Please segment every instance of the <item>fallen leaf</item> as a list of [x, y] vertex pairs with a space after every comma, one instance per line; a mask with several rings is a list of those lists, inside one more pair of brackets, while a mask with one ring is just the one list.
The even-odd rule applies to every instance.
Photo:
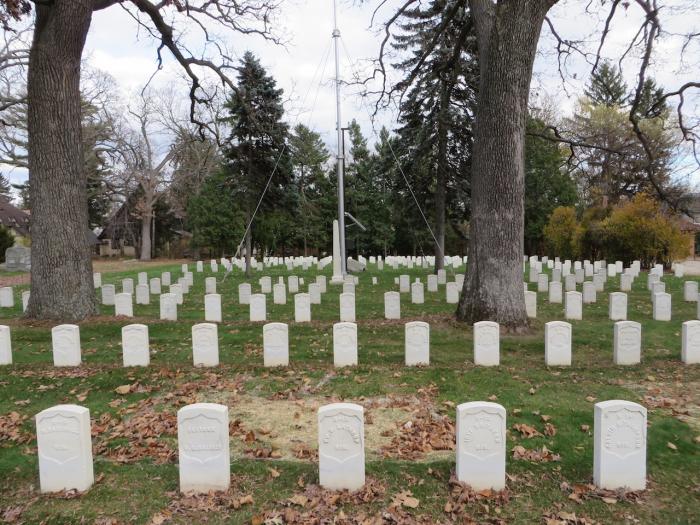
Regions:
[[672, 450], [676, 451], [678, 450], [676, 445], [670, 442], [667, 442], [667, 447]]
[[115, 391], [116, 393], [121, 395], [125, 395], [129, 393], [131, 389], [131, 385], [126, 384], [128, 385], [122, 385], [116, 388]]

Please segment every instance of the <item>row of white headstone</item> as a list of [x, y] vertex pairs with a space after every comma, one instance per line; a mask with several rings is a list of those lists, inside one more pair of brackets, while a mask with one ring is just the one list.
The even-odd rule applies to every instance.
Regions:
[[[594, 482], [599, 488], [642, 490], [646, 487], [647, 411], [642, 405], [622, 400], [611, 400], [597, 403], [594, 408]], [[35, 415], [41, 492], [54, 492], [66, 490], [86, 491], [94, 483], [90, 416], [88, 408], [76, 405], [57, 405]], [[228, 490], [230, 483], [229, 415], [227, 406], [213, 403], [198, 403], [183, 407], [177, 412], [180, 491], [202, 493]], [[477, 401], [460, 404], [456, 409], [456, 477], [476, 490], [503, 490], [506, 484], [506, 410], [501, 404]], [[318, 408], [318, 453], [320, 486], [332, 490], [358, 490], [365, 484], [365, 443], [363, 406], [350, 403], [334, 403]]]
[[[614, 342], [613, 360], [616, 365], [634, 365], [641, 363], [641, 350], [642, 330], [641, 324], [633, 321], [619, 321], [614, 324], [613, 338]], [[562, 321], [552, 321], [545, 324], [545, 366], [570, 366], [572, 362], [572, 324]], [[496, 366], [500, 364], [500, 327], [496, 322], [483, 321], [473, 324], [473, 342], [474, 364], [478, 366]], [[80, 332], [78, 325], [60, 325], [52, 328], [52, 343], [54, 366], [77, 366], [81, 364]], [[192, 326], [193, 366], [213, 367], [219, 364], [218, 326], [213, 323], [200, 323]], [[289, 329], [286, 323], [268, 323], [263, 326], [263, 360], [266, 367], [289, 366]], [[150, 360], [148, 325], [132, 324], [122, 327], [122, 350], [124, 366], [149, 366]], [[406, 366], [430, 365], [430, 325], [422, 321], [405, 323], [405, 362]], [[358, 328], [355, 322], [340, 322], [333, 325], [333, 346], [334, 366], [339, 367], [358, 365]], [[681, 360], [686, 364], [700, 364], [700, 320], [683, 322], [682, 329]], [[0, 365], [12, 364], [12, 354], [10, 328], [0, 324]]]

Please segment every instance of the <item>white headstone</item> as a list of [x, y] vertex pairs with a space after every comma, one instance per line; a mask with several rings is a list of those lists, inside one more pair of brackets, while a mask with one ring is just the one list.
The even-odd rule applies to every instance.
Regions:
[[289, 360], [288, 326], [284, 323], [268, 323], [263, 326], [263, 349], [264, 367], [289, 366]]
[[560, 304], [563, 302], [562, 287], [562, 283], [559, 281], [553, 281], [549, 283], [549, 293], [548, 302], [555, 304]]
[[405, 329], [405, 363], [408, 366], [423, 365], [429, 365], [430, 341], [430, 328], [428, 323], [422, 321], [406, 322]]
[[90, 414], [87, 408], [76, 405], [58, 405], [42, 411], [35, 416], [41, 493], [69, 490], [85, 491], [91, 487], [94, 481], [90, 419]]
[[177, 412], [178, 428], [178, 454], [180, 491], [185, 492], [206, 493], [210, 491], [227, 491], [230, 484], [230, 459], [228, 406], [209, 403], [195, 403], [182, 408]]
[[627, 294], [622, 292], [612, 292], [609, 297], [609, 319], [615, 321], [627, 320]]
[[437, 272], [438, 284], [443, 285], [447, 284], [447, 277], [446, 270], [444, 269], [439, 269]]
[[273, 304], [277, 304], [282, 305], [286, 304], [286, 287], [284, 283], [278, 283], [273, 286]]
[[115, 316], [133, 317], [133, 312], [132, 293], [119, 293], [115, 295]]
[[0, 325], [0, 365], [8, 365], [12, 364], [11, 334], [10, 327], [5, 325]]
[[318, 411], [318, 442], [319, 464], [319, 482], [323, 488], [331, 490], [358, 490], [364, 486], [365, 478], [364, 425], [364, 414], [363, 407], [349, 403], [335, 403], [320, 407]]
[[564, 281], [565, 287], [565, 291], [576, 291], [576, 280], [574, 275], [569, 274], [565, 276]]
[[133, 294], [134, 292], [134, 283], [133, 279], [129, 278], [124, 278], [126, 279], [122, 279], [122, 293], [126, 293]]
[[194, 366], [200, 366], [209, 367], [218, 366], [219, 362], [218, 337], [218, 332], [217, 325], [213, 323], [200, 323], [192, 326], [192, 338], [193, 360]]
[[65, 324], [52, 327], [52, 345], [54, 366], [60, 367], [65, 366], [79, 366], [81, 363], [81, 354], [79, 326], [70, 324]]
[[215, 294], [217, 291], [217, 281], [215, 277], [208, 277], [206, 278], [205, 279], [205, 294]]
[[400, 319], [400, 292], [384, 292], [384, 305], [385, 319]]
[[415, 282], [411, 284], [411, 300], [413, 304], [424, 304], [424, 286], [422, 282]]
[[596, 403], [594, 409], [594, 484], [599, 488], [611, 490], [621, 489], [642, 490], [646, 489], [646, 457], [647, 411], [642, 405], [618, 399]]
[[316, 283], [318, 284], [320, 293], [326, 293], [327, 289], [327, 280], [325, 275], [318, 275], [316, 278]]
[[590, 281], [583, 282], [582, 293], [583, 304], [591, 304], [596, 302], [597, 298], [596, 288], [594, 283]]
[[148, 284], [138, 284], [136, 287], [136, 304], [147, 305], [150, 303], [150, 293]]
[[260, 278], [259, 283], [260, 284], [262, 293], [267, 294], [272, 292], [272, 285], [270, 276], [264, 276]]
[[141, 324], [132, 324], [122, 327], [122, 343], [123, 367], [140, 366], [148, 366], [150, 362], [149, 349], [149, 339], [148, 326]]
[[474, 361], [475, 365], [480, 366], [497, 366], [500, 362], [500, 328], [498, 323], [489, 321], [481, 321], [473, 324], [473, 339]]
[[310, 295], [306, 293], [298, 293], [294, 295], [295, 313], [295, 322], [311, 322], [311, 308]]
[[684, 301], [693, 302], [698, 301], [698, 281], [685, 281], [684, 284]]
[[170, 284], [169, 289], [170, 293], [174, 296], [178, 305], [182, 305], [184, 302], [184, 298], [182, 285], [178, 283], [179, 284]]
[[410, 291], [410, 276], [405, 274], [403, 274], [399, 276], [399, 289], [400, 293], [409, 293]]
[[547, 292], [549, 287], [548, 275], [545, 273], [540, 273], [542, 274], [538, 274], [537, 287], [537, 291], [540, 292]]
[[355, 292], [355, 284], [351, 282], [344, 282], [343, 285], [342, 289], [342, 293], [349, 293], [354, 294]]
[[433, 274], [429, 274], [427, 277], [427, 288], [428, 292], [437, 292], [438, 290], [438, 284], [437, 275]]
[[537, 293], [533, 291], [525, 291], [524, 294], [525, 304], [526, 310], [526, 314], [528, 318], [537, 318]]
[[205, 321], [209, 322], [218, 323], [222, 322], [222, 316], [221, 295], [214, 293], [204, 295]]
[[356, 321], [355, 306], [355, 293], [341, 293], [339, 297], [340, 317], [340, 322], [350, 322], [354, 323]]
[[99, 288], [102, 286], [102, 282], [101, 273], [97, 272], [93, 272], [93, 285], [95, 289]]
[[357, 324], [348, 322], [341, 322], [333, 325], [333, 341], [334, 363], [334, 367], [354, 366], [358, 364], [357, 333]]
[[641, 324], [633, 321], [617, 321], [614, 326], [614, 363], [617, 365], [634, 365], [641, 363]]
[[545, 362], [546, 366], [570, 366], [572, 361], [572, 353], [571, 342], [572, 328], [570, 323], [559, 321], [545, 322]]
[[620, 276], [620, 291], [625, 292], [629, 292], [632, 288], [633, 276], [630, 274], [625, 273]]
[[700, 321], [696, 320], [690, 320], [692, 321], [687, 321], [682, 324], [682, 349], [681, 354], [682, 362], [686, 364], [700, 364]]
[[30, 291], [25, 289], [22, 293], [21, 297], [22, 301], [22, 308], [23, 312], [26, 312], [28, 305], [30, 297]]
[[148, 284], [148, 279], [147, 272], [139, 272], [137, 276], [137, 283], [140, 284], [144, 285]]
[[109, 306], [114, 305], [115, 297], [115, 286], [112, 284], [106, 284], [101, 286], [102, 305]]
[[299, 292], [299, 280], [298, 276], [294, 275], [288, 277], [288, 289], [290, 294], [295, 294]]
[[572, 320], [582, 320], [582, 293], [573, 291], [571, 292], [565, 292], [565, 318]]
[[159, 295], [162, 293], [161, 290], [161, 279], [157, 277], [149, 279], [149, 283], [150, 293], [155, 295]]
[[252, 294], [249, 298], [249, 319], [251, 322], [266, 321], [266, 296], [263, 294]]
[[445, 284], [446, 296], [446, 304], [457, 304], [459, 301], [459, 290], [456, 282], [450, 282]]
[[308, 287], [308, 296], [309, 294], [311, 304], [321, 304], [321, 297], [320, 286], [316, 283], [310, 283]]
[[243, 305], [250, 304], [251, 290], [251, 285], [248, 283], [241, 283], [238, 287], [239, 304]]
[[159, 301], [160, 311], [160, 320], [166, 320], [177, 321], [177, 298], [174, 294], [170, 293], [165, 293], [160, 295]]
[[486, 490], [490, 489], [499, 491], [505, 488], [506, 441], [506, 409], [497, 403], [476, 401], [461, 404], [457, 407], [456, 424], [456, 475], [458, 480], [467, 484], [476, 491]]
[[653, 319], [659, 321], [671, 321], [671, 295], [667, 293], [655, 293], [653, 301]]
[[171, 273], [169, 272], [163, 272], [161, 275], [161, 282], [162, 286], [170, 286], [171, 282]]

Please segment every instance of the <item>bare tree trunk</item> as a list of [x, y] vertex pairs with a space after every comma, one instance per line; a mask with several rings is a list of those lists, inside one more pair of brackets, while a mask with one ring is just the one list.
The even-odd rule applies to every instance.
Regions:
[[480, 84], [476, 115], [471, 188], [472, 206], [468, 269], [457, 311], [457, 318], [471, 323], [490, 319], [515, 330], [527, 326], [523, 289], [524, 181], [524, 140], [530, 82], [537, 45], [544, 17], [555, 0], [513, 0], [496, 5], [490, 0], [469, 0], [477, 31], [480, 68]]
[[450, 92], [450, 86], [448, 82], [443, 80], [441, 88], [440, 107], [440, 112], [438, 118], [438, 128], [437, 132], [438, 150], [435, 198], [435, 234], [437, 242], [435, 246], [435, 272], [444, 268], [445, 228], [446, 193], [447, 167], [447, 127], [448, 111]]
[[81, 58], [86, 36], [90, 28], [93, 0], [65, 0], [45, 4], [35, 3], [36, 18], [28, 72], [28, 101], [29, 177], [31, 192], [31, 234], [32, 242], [31, 295], [26, 315], [33, 318], [75, 321], [97, 314], [98, 310], [93, 286], [91, 252], [87, 237], [88, 223], [87, 180], [83, 163], [81, 119], [80, 74]]
[[141, 245], [140, 260], [145, 261], [150, 261], [151, 259], [152, 245], [151, 232], [153, 217], [152, 206], [145, 205], [141, 222]]

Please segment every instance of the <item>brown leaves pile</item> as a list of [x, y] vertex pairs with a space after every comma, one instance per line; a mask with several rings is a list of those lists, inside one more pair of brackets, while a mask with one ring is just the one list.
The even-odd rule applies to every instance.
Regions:
[[433, 412], [425, 406], [415, 411], [412, 415], [411, 420], [397, 424], [399, 432], [393, 438], [389, 444], [382, 447], [381, 452], [384, 457], [388, 457], [404, 459], [416, 459], [429, 452], [441, 450], [453, 450], [455, 446], [455, 430], [454, 423], [447, 417]]
[[[470, 486], [452, 476], [449, 482], [451, 490], [443, 511], [456, 523], [467, 524], [485, 523], [507, 523], [502, 519], [498, 517], [499, 510], [510, 501], [510, 492], [508, 488], [498, 492], [489, 489], [475, 492]], [[467, 509], [476, 513], [477, 517], [473, 518], [467, 513]]]
[[519, 444], [512, 448], [512, 455], [513, 459], [540, 463], [558, 461], [561, 459], [561, 455], [551, 452], [545, 445], [540, 449], [527, 449]]
[[22, 415], [15, 411], [13, 411], [8, 414], [0, 415], [0, 444], [4, 441], [8, 441], [17, 444], [25, 444], [31, 442], [33, 438], [32, 434], [23, 430], [22, 425], [28, 419], [28, 415]]
[[592, 484], [575, 484], [571, 485], [565, 481], [560, 484], [561, 490], [568, 494], [568, 499], [580, 503], [586, 500], [595, 499], [599, 499], [609, 504], [613, 504], [619, 502], [637, 502], [641, 500], [643, 496], [643, 491], [626, 491], [622, 489], [616, 490], [601, 489]]

